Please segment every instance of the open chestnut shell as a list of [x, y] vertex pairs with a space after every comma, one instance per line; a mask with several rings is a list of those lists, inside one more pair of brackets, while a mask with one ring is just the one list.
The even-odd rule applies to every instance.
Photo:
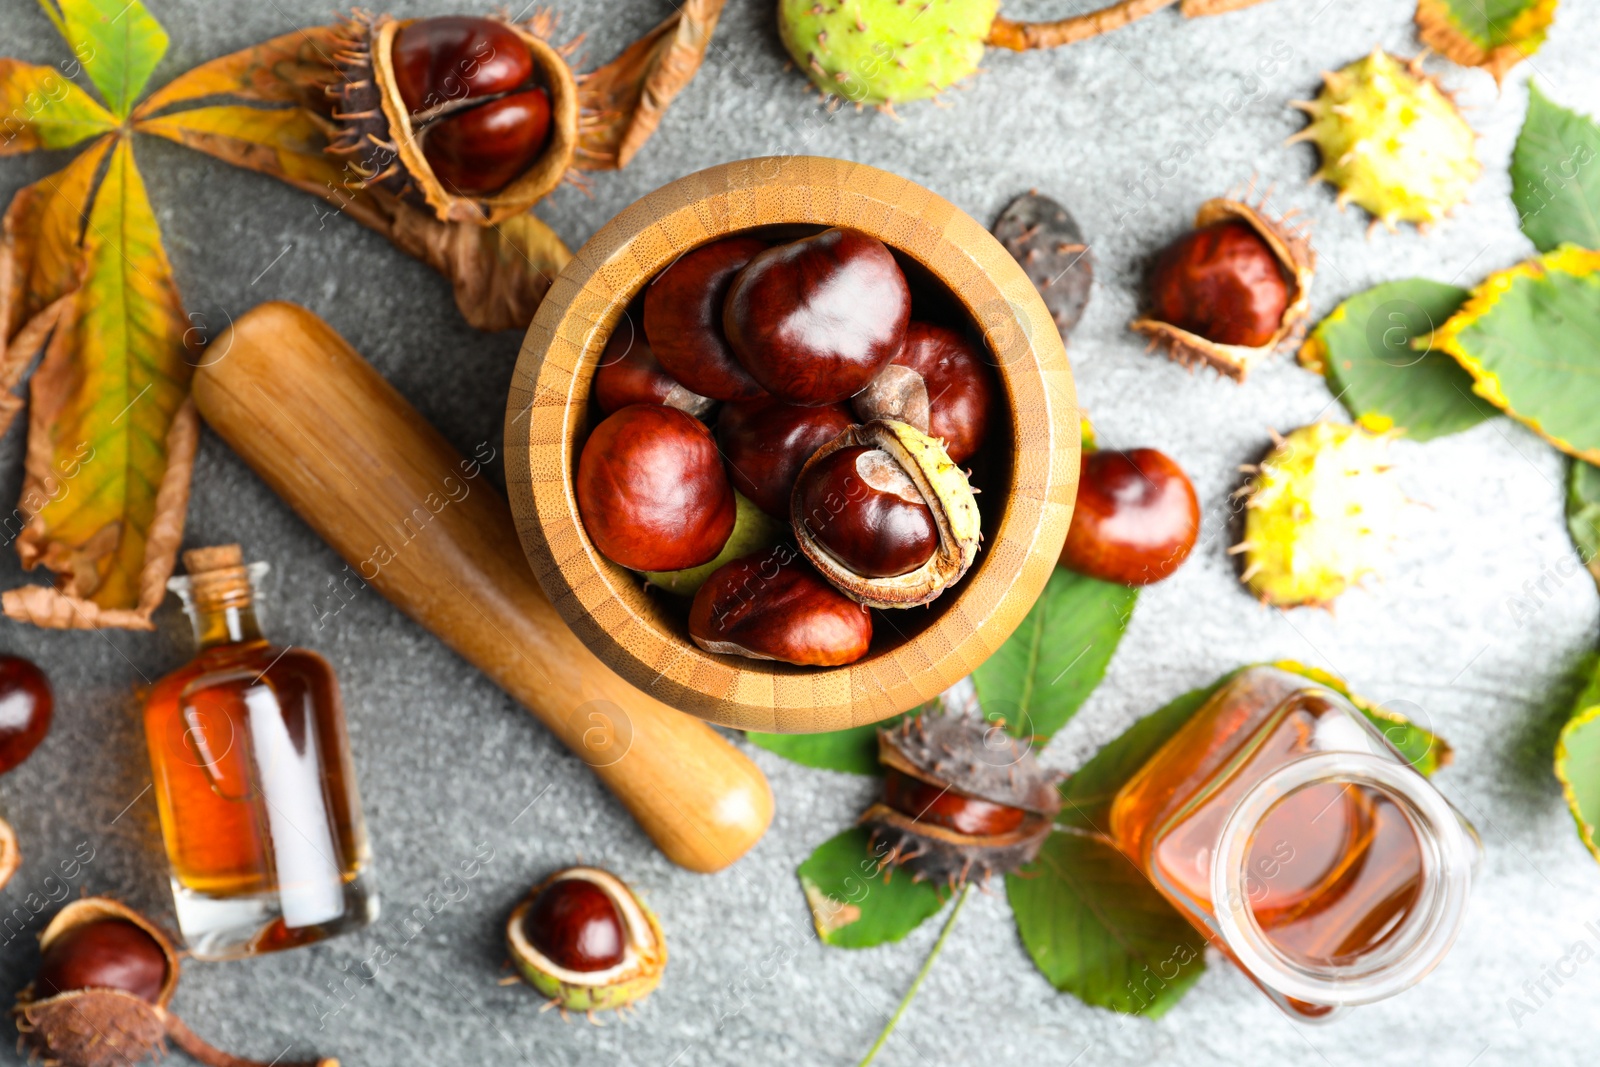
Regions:
[[819, 545], [857, 576], [874, 579], [901, 576], [925, 564], [939, 546], [939, 533], [931, 509], [908, 474], [884, 450], [858, 445], [836, 449], [808, 468], [795, 487], [795, 514]]
[[677, 408], [640, 404], [623, 408], [602, 421], [589, 436], [580, 455], [574, 490], [583, 526], [601, 553], [615, 563], [640, 571], [673, 571], [698, 566], [716, 557], [730, 537], [736, 521], [736, 499], [710, 431], [701, 422]]
[[834, 227], [813, 236], [762, 251], [737, 274], [722, 310], [724, 331], [736, 357], [758, 383], [779, 399], [802, 406], [843, 402], [867, 385], [902, 348], [911, 308], [910, 285], [884, 242], [859, 231]]
[[[877, 420], [848, 430], [813, 454], [797, 479], [791, 502], [791, 523], [798, 548], [826, 579], [855, 601], [872, 608], [904, 608], [930, 603], [961, 578], [975, 559], [981, 538], [981, 519], [971, 485], [937, 441], [908, 424], [890, 420]], [[927, 507], [937, 533], [937, 547], [925, 561], [906, 572], [887, 576], [860, 573], [829, 549], [820, 532], [858, 501], [851, 499], [852, 487], [829, 478], [824, 486], [807, 484], [810, 473], [828, 471], [829, 457], [840, 450], [857, 447], [880, 452], [906, 476]]]
[[956, 331], [929, 323], [913, 322], [908, 325], [903, 348], [869, 385], [851, 399], [852, 408], [861, 420], [892, 419], [911, 424], [941, 442], [952, 461], [962, 464], [978, 450], [987, 432], [998, 390], [994, 376], [977, 346]]
[[854, 662], [867, 653], [872, 637], [872, 620], [868, 611], [830, 585], [789, 545], [781, 544], [772, 549], [735, 560], [716, 571], [699, 589], [689, 613], [688, 630], [695, 643], [708, 652], [812, 666], [836, 666]]

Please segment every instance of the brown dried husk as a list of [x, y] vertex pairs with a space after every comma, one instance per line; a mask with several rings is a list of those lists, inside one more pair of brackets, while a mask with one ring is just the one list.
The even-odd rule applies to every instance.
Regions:
[[1129, 327], [1150, 337], [1152, 347], [1163, 346], [1171, 359], [1186, 366], [1207, 365], [1235, 381], [1243, 381], [1249, 370], [1281, 347], [1297, 340], [1305, 329], [1309, 308], [1309, 290], [1314, 275], [1315, 255], [1305, 237], [1291, 229], [1282, 218], [1273, 220], [1246, 202], [1217, 197], [1204, 203], [1195, 216], [1195, 229], [1235, 219], [1247, 223], [1263, 238], [1284, 271], [1290, 288], [1289, 301], [1279, 325], [1269, 342], [1261, 346], [1223, 345], [1159, 320], [1143, 317], [1134, 320]]
[[1022, 810], [1026, 814], [1017, 830], [997, 835], [975, 836], [919, 821], [882, 803], [873, 804], [859, 821], [869, 830], [874, 846], [885, 846], [890, 867], [904, 867], [915, 881], [928, 881], [957, 888], [975, 877], [982, 882], [992, 875], [1009, 873], [1033, 860], [1051, 831], [1062, 802], [1057, 788], [1062, 776], [1039, 765], [1028, 744], [1001, 733], [998, 725], [966, 713], [924, 713], [878, 731], [880, 764], [926, 783], [962, 795]]

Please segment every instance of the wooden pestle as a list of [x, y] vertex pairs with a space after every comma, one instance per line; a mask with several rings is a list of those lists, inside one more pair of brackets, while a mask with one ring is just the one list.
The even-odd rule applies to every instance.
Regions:
[[197, 406], [209, 425], [375, 589], [519, 700], [593, 769], [671, 860], [693, 871], [711, 872], [734, 862], [763, 835], [772, 817], [772, 794], [760, 770], [708, 726], [643, 694], [604, 666], [565, 625], [533, 578], [504, 499], [414, 408], [324, 321], [298, 305], [274, 302], [250, 310], [212, 343], [192, 385]]

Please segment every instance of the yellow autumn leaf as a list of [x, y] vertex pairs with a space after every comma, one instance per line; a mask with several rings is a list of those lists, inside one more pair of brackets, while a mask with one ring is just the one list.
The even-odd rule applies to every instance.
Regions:
[[145, 118], [172, 104], [209, 97], [230, 96], [266, 103], [290, 103], [313, 108], [326, 107], [323, 88], [340, 81], [333, 58], [339, 50], [340, 27], [336, 24], [299, 29], [242, 50], [213, 59], [180, 75], [149, 96], [134, 112], [135, 119]]
[[28, 322], [60, 298], [78, 287], [82, 220], [87, 213], [94, 181], [113, 139], [107, 136], [84, 151], [64, 168], [17, 192], [6, 212], [0, 244], [0, 319], [8, 346]]
[[9, 58], [0, 58], [0, 157], [41, 149], [58, 149], [72, 146], [94, 135], [114, 128], [117, 122], [106, 109], [54, 67], [31, 64]]
[[169, 442], [186, 401], [191, 367], [185, 346], [187, 323], [129, 140], [121, 138], [115, 146], [85, 226], [82, 245], [84, 277], [77, 296], [70, 344], [52, 345], [31, 382], [29, 443], [22, 507], [30, 522], [16, 543], [25, 568], [42, 563], [60, 575], [59, 594], [84, 599], [101, 609], [151, 609], [158, 603], [181, 529], [192, 443], [182, 471], [169, 470]]

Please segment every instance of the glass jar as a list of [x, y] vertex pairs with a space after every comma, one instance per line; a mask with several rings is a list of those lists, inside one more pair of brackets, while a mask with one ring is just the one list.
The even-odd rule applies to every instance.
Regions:
[[179, 925], [194, 957], [213, 960], [241, 958], [310, 943], [367, 925], [377, 917], [378, 903], [337, 681], [329, 663], [309, 650], [271, 645], [262, 634], [254, 610], [255, 585], [266, 572], [266, 564], [243, 565], [239, 545], [186, 551], [187, 577], [172, 578], [168, 586], [182, 597], [200, 649], [194, 660], [156, 682], [145, 702], [144, 724]]
[[1231, 958], [1286, 1012], [1300, 1020], [1327, 1020], [1344, 1008], [1387, 998], [1420, 981], [1444, 958], [1459, 932], [1480, 847], [1475, 831], [1426, 778], [1410, 767], [1371, 721], [1343, 695], [1298, 675], [1269, 666], [1244, 670], [1222, 686], [1127, 782], [1113, 801], [1109, 829], [1118, 846], [1199, 931]]

